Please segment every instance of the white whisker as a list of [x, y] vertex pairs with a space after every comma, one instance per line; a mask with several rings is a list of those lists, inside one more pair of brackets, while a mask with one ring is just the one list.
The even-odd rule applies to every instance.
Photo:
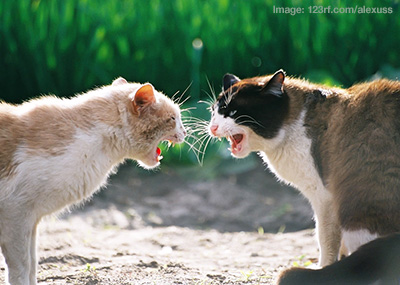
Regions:
[[[239, 125], [246, 123], [253, 123], [259, 125], [259, 126], [264, 128], [264, 126], [260, 123], [257, 121], [252, 117], [248, 115], [241, 115], [236, 118], [235, 119], [235, 123]], [[242, 118], [247, 118], [248, 120], [243, 121], [239, 122], [237, 121], [241, 119]]]
[[177, 91], [171, 96], [171, 100], [175, 102], [175, 98], [176, 100], [175, 96], [178, 94], [179, 94], [180, 91], [179, 90]]
[[182, 93], [178, 98], [176, 98], [177, 94], [179, 94], [180, 91], [178, 91], [170, 98], [174, 101], [173, 102], [180, 106], [182, 106], [189, 98], [190, 100], [190, 96], [186, 97], [182, 103], [181, 101], [183, 97], [189, 89], [191, 87], [192, 83], [191, 82], [188, 86]]

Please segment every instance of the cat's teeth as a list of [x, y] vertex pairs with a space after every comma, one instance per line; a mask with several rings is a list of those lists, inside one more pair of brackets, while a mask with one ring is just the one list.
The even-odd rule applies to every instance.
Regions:
[[160, 155], [159, 157], [158, 155], [158, 161], [162, 160], [163, 158], [164, 157]]
[[173, 148], [175, 145], [175, 143], [170, 140], [168, 140], [168, 148], [172, 145]]

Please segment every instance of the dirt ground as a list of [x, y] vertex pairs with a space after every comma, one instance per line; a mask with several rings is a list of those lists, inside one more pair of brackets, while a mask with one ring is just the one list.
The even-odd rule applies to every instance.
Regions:
[[[40, 224], [38, 284], [273, 284], [278, 272], [295, 264], [305, 265], [318, 257], [317, 246], [313, 232], [312, 212], [308, 204], [297, 191], [277, 183], [275, 178], [260, 164], [240, 174], [223, 175], [211, 180], [196, 177], [196, 169], [177, 171], [163, 167], [158, 172], [148, 172], [129, 164], [122, 166], [116, 175], [111, 177], [108, 187], [95, 195], [92, 200], [58, 217], [48, 217]], [[4, 261], [0, 261], [0, 284], [4, 283]]]

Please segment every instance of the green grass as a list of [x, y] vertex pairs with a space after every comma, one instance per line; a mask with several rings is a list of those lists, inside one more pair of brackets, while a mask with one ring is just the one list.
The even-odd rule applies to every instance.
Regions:
[[302, 256], [297, 257], [297, 260], [293, 262], [293, 266], [296, 267], [308, 267], [312, 265], [313, 263], [312, 261], [308, 259], [305, 255], [300, 255]]
[[2, 56], [0, 62], [3, 72], [0, 82], [5, 93], [2, 97], [12, 96], [16, 101], [42, 93], [54, 92], [61, 95], [69, 95], [74, 92], [85, 90], [99, 84], [109, 84], [113, 78], [122, 75], [131, 80], [154, 82], [156, 86], [171, 95], [178, 90], [184, 90], [197, 75], [193, 70], [197, 56], [192, 44], [194, 39], [199, 38], [203, 44], [200, 67], [200, 89], [206, 89], [205, 76], [219, 88], [220, 79], [225, 72], [233, 72], [243, 77], [272, 72], [279, 68], [285, 68], [289, 74], [306, 75], [310, 72], [323, 70], [338, 82], [347, 85], [373, 74], [385, 64], [399, 67], [400, 26], [398, 0], [375, 1], [371, 0], [362, 1], [362, 5], [369, 7], [393, 7], [393, 14], [311, 14], [307, 12], [294, 16], [273, 13], [273, 6], [302, 7], [307, 11], [309, 6], [316, 5], [339, 7], [351, 7], [356, 4], [351, 0], [333, 1], [285, 1], [265, 0], [243, 1], [214, 0], [202, 1], [192, 0], [150, 1], [130, 0], [113, 1], [87, 0], [43, 1], [39, 0], [3, 0], [0, 4], [0, 49]]
[[239, 278], [239, 282], [257, 284], [264, 284], [271, 279], [272, 279], [272, 276], [266, 275], [259, 275], [253, 272], [255, 271], [251, 270], [249, 271], [240, 271], [241, 275], [242, 275], [240, 279]]
[[[19, 102], [41, 94], [55, 93], [60, 96], [67, 96], [109, 83], [120, 75], [131, 81], [150, 82], [170, 96], [191, 86], [186, 96], [192, 96], [187, 105], [198, 105], [198, 110], [193, 114], [204, 119], [210, 118], [206, 108], [196, 102], [206, 99], [210, 89], [207, 83], [219, 93], [223, 74], [229, 72], [245, 77], [271, 73], [280, 68], [285, 69], [289, 75], [301, 76], [330, 85], [348, 86], [357, 81], [365, 80], [381, 69], [386, 77], [399, 77], [400, 41], [399, 0], [369, 0], [361, 1], [339, 0], [334, 1], [318, 0], [307, 1], [259, 0], [248, 1], [234, 0], [172, 0], [168, 1], [156, 0], [143, 1], [139, 0], [70, 0], [56, 1], [34, 0], [1, 0], [0, 5], [0, 85], [2, 90], [0, 99], [13, 102]], [[307, 12], [309, 6], [352, 7], [356, 4], [368, 7], [393, 7], [393, 14], [311, 14]], [[197, 163], [197, 159], [186, 147], [172, 150], [172, 161], [165, 159], [166, 163], [181, 161], [191, 164]], [[306, 12], [294, 16], [273, 13], [273, 5], [283, 7], [302, 7]], [[220, 146], [211, 146], [211, 152], [218, 152]], [[215, 157], [220, 160], [223, 153]]]

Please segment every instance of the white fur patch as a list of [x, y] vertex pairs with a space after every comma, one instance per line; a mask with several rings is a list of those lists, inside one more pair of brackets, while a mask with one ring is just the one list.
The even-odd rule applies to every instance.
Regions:
[[[336, 261], [340, 244], [340, 230], [336, 215], [331, 207], [332, 205], [332, 195], [325, 187], [316, 168], [311, 152], [312, 141], [307, 136], [306, 129], [304, 126], [305, 110], [303, 110], [297, 120], [289, 125], [283, 126], [277, 136], [271, 140], [258, 137], [263, 143], [262, 151], [260, 151], [260, 155], [267, 164], [270, 170], [281, 180], [299, 189], [304, 196], [309, 200], [314, 211], [315, 217], [317, 234], [320, 251], [319, 266], [325, 266]], [[252, 140], [258, 139], [254, 137]]]
[[292, 185], [299, 189], [312, 203], [316, 194], [315, 191], [318, 189], [324, 192], [326, 190], [315, 166], [313, 158], [311, 154], [311, 149], [312, 141], [307, 137], [304, 123], [305, 111], [302, 112], [298, 119], [291, 124], [283, 127], [275, 138], [271, 139], [263, 139], [263, 147], [260, 155], [270, 168], [279, 178], [287, 183]]
[[38, 211], [37, 215], [40, 216], [59, 210], [68, 205], [89, 197], [96, 190], [105, 184], [108, 174], [112, 173], [113, 165], [118, 164], [119, 160], [114, 160], [102, 150], [101, 139], [97, 138], [78, 129], [73, 143], [67, 146], [65, 152], [58, 156], [32, 155], [22, 146], [18, 149], [15, 156], [17, 161], [22, 162], [18, 165], [15, 179], [18, 183], [13, 190], [20, 190], [13, 193], [13, 200], [22, 199], [35, 201]]
[[232, 130], [236, 128], [238, 126], [232, 118], [228, 117], [226, 117], [226, 118], [218, 113], [218, 109], [217, 111], [216, 109], [211, 119], [210, 125], [218, 126], [218, 131], [217, 133], [222, 136], [226, 136], [228, 134], [232, 133]]
[[238, 125], [235, 120], [229, 117], [225, 117], [219, 114], [216, 110], [213, 114], [209, 127], [211, 132], [214, 136], [221, 137], [231, 137], [237, 134], [242, 134], [243, 138], [240, 144], [240, 149], [232, 148], [231, 151], [232, 155], [237, 158], [243, 158], [247, 156], [251, 151], [255, 151], [257, 149], [252, 149], [249, 143], [251, 133], [253, 133], [250, 128], [242, 125]]
[[371, 233], [369, 230], [363, 229], [359, 230], [351, 231], [343, 230], [342, 233], [342, 238], [346, 247], [348, 251], [348, 254], [350, 254], [357, 250], [358, 248], [364, 244], [368, 243], [373, 240], [379, 237], [377, 233]]

